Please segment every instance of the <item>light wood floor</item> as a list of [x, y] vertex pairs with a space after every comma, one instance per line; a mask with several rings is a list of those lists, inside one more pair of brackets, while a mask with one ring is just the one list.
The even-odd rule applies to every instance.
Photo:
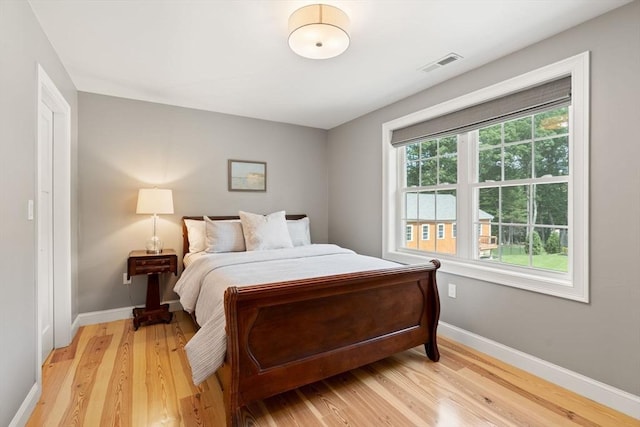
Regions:
[[[246, 426], [453, 426], [636, 426], [640, 426], [640, 421], [630, 418], [452, 341], [440, 338], [441, 361], [437, 363], [429, 361], [421, 348], [412, 349], [371, 365], [252, 404], [245, 410], [244, 417]], [[172, 324], [147, 326], [133, 332], [131, 320], [87, 326], [80, 329], [71, 346], [54, 351], [43, 367], [43, 394], [27, 426], [224, 426], [224, 415], [221, 392], [214, 377], [199, 387], [192, 386], [189, 366], [183, 348], [195, 331], [190, 320], [184, 313], [176, 313]]]

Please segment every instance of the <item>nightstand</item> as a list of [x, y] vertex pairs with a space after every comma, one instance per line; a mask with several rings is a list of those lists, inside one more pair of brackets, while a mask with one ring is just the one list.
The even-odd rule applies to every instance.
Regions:
[[144, 250], [134, 250], [129, 253], [127, 274], [129, 278], [136, 275], [147, 274], [147, 285], [146, 304], [144, 308], [133, 308], [133, 319], [134, 329], [137, 330], [139, 326], [153, 324], [161, 322], [169, 323], [172, 319], [172, 314], [169, 310], [169, 304], [160, 304], [159, 279], [159, 275], [163, 273], [172, 273], [177, 276], [178, 270], [177, 256], [174, 250], [170, 249], [165, 249], [159, 254], [149, 254]]

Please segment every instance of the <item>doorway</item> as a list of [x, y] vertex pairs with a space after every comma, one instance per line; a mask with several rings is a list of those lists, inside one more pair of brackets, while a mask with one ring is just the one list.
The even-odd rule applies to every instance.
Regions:
[[72, 339], [71, 326], [71, 166], [70, 156], [71, 150], [71, 110], [69, 105], [41, 65], [38, 65], [37, 138], [36, 163], [37, 167], [36, 190], [36, 296], [37, 362], [38, 382], [41, 383], [41, 366], [51, 349], [69, 345]]

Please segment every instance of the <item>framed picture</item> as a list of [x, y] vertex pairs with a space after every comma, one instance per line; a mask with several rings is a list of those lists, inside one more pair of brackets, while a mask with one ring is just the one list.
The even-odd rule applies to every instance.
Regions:
[[267, 177], [266, 162], [235, 160], [228, 160], [228, 191], [241, 191], [266, 192]]

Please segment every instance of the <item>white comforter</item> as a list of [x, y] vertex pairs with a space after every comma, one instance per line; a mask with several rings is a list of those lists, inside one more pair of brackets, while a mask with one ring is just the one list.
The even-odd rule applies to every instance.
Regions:
[[231, 286], [242, 286], [308, 278], [338, 274], [397, 267], [398, 264], [372, 257], [359, 255], [350, 250], [327, 244], [314, 244], [293, 248], [261, 251], [209, 254], [196, 259], [183, 273], [173, 289], [179, 296], [183, 308], [190, 313], [195, 311], [196, 319], [201, 328], [186, 345], [185, 349], [191, 366], [194, 384], [199, 384], [216, 371], [223, 363], [226, 350], [225, 317], [223, 302], [225, 290]]

